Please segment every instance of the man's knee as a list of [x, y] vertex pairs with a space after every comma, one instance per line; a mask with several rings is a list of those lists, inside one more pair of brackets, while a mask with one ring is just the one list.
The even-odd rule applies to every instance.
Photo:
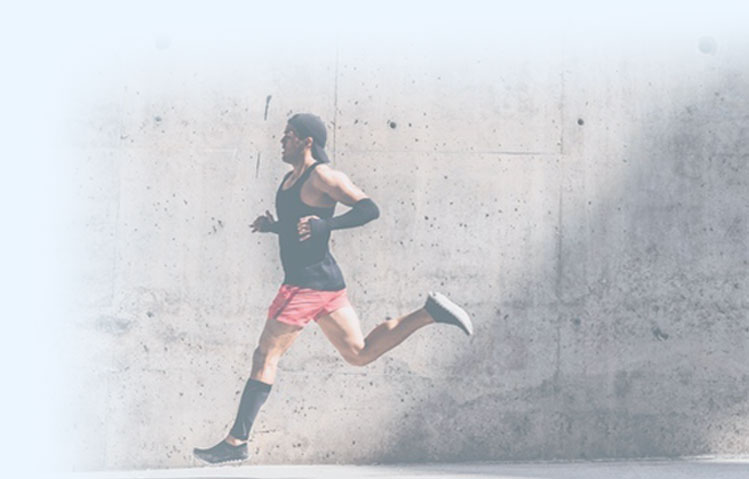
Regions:
[[280, 358], [280, 354], [278, 354], [271, 349], [263, 346], [264, 345], [260, 345], [253, 351], [253, 364], [258, 365], [272, 365], [277, 363]]
[[372, 358], [369, 358], [365, 353], [363, 348], [360, 349], [356, 348], [351, 348], [340, 352], [341, 353], [345, 361], [354, 366], [358, 366], [359, 367], [364, 366], [372, 362]]

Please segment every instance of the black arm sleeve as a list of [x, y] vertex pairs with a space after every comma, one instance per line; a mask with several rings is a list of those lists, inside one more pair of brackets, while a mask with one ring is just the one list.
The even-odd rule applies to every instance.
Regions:
[[368, 198], [364, 198], [353, 205], [349, 211], [342, 215], [328, 219], [311, 219], [309, 223], [312, 238], [316, 238], [329, 233], [331, 230], [338, 229], [350, 228], [363, 225], [379, 217], [379, 209], [372, 200]]
[[379, 217], [379, 210], [375, 203], [369, 198], [364, 198], [353, 205], [349, 211], [342, 215], [326, 220], [331, 230], [350, 228], [354, 227], [361, 226]]
[[275, 233], [276, 234], [280, 234], [280, 223], [279, 221], [275, 221], [271, 223], [268, 226], [267, 232]]

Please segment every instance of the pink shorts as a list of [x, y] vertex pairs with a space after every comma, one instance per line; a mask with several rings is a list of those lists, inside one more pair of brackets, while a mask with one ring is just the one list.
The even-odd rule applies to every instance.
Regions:
[[329, 314], [339, 309], [350, 305], [345, 289], [338, 291], [323, 291], [283, 284], [280, 288], [268, 311], [268, 319], [275, 319], [286, 324], [304, 326], [313, 320], [317, 321], [319, 317]]

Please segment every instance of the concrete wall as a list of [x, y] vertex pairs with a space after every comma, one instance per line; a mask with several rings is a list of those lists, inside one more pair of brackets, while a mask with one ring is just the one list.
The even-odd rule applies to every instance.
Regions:
[[70, 232], [77, 246], [70, 323], [64, 336], [69, 367], [63, 429], [71, 440], [63, 446], [73, 468], [183, 467], [194, 464], [190, 449], [215, 443], [230, 426], [267, 308], [282, 277], [274, 237], [250, 234], [252, 219], [273, 205], [273, 193], [286, 169], [279, 159], [279, 139], [290, 112], [313, 111], [328, 121], [330, 157], [381, 206], [382, 218], [362, 229], [336, 232], [332, 245], [365, 329], [420, 305], [429, 289], [440, 289], [464, 305], [474, 317], [476, 333], [469, 341], [456, 329], [431, 326], [374, 364], [358, 369], [345, 364], [315, 326], [309, 327], [281, 363], [277, 383], [256, 424], [251, 449], [255, 463], [439, 461], [561, 459], [749, 453], [749, 38], [733, 30], [577, 34], [561, 28], [544, 34], [516, 29], [498, 33], [486, 29], [461, 35], [352, 35], [315, 37], [315, 49], [282, 33], [254, 44], [249, 33], [215, 39], [216, 49], [176, 34], [143, 35], [108, 57], [89, 62], [87, 85], [73, 93], [65, 134], [75, 202]]

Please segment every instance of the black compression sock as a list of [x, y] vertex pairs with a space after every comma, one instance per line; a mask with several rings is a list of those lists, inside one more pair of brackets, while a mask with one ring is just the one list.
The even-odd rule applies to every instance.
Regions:
[[230, 432], [231, 436], [237, 439], [244, 440], [248, 439], [253, 423], [261, 407], [267, 398], [271, 389], [271, 385], [253, 379], [249, 379], [246, 384], [243, 392], [235, 422]]

